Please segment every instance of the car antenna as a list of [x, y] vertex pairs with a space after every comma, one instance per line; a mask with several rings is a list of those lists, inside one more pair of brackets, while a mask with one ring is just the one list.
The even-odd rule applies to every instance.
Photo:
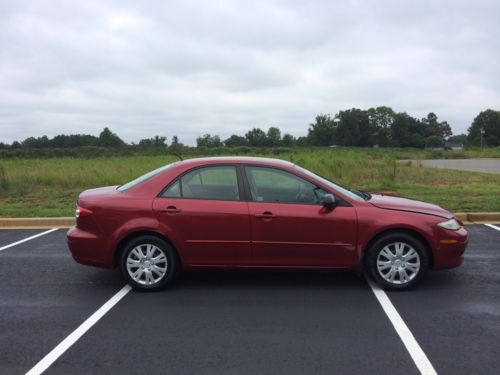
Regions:
[[183, 161], [184, 160], [181, 155], [175, 152], [172, 152], [172, 154], [180, 159], [180, 161]]

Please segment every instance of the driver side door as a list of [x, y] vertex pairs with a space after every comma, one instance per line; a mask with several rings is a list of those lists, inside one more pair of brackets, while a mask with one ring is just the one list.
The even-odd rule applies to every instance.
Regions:
[[248, 204], [250, 217], [251, 231], [252, 264], [260, 266], [309, 267], [313, 266], [324, 267], [341, 267], [350, 266], [355, 253], [356, 233], [356, 213], [354, 207], [343, 201], [332, 210], [323, 207], [321, 197], [328, 192], [302, 177], [281, 169], [258, 166], [244, 166], [244, 173], [251, 195], [251, 200]]

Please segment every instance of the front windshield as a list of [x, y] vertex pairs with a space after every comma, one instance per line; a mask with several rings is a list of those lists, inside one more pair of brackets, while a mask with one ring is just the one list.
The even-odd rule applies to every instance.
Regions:
[[160, 173], [170, 168], [174, 165], [178, 163], [179, 162], [175, 162], [161, 167], [156, 169], [141, 176], [125, 184], [118, 187], [117, 190], [122, 191], [124, 191], [132, 188], [151, 178]]
[[343, 194], [354, 200], [359, 201], [364, 201], [364, 199], [358, 195], [343, 187], [334, 183], [333, 182], [306, 169], [296, 165], [294, 165], [295, 168], [305, 174], [319, 180], [326, 185], [334, 190], [338, 191]]

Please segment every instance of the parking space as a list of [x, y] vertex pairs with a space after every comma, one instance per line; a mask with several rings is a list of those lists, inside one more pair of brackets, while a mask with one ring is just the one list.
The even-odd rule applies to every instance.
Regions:
[[11, 244], [32, 236], [41, 233], [45, 231], [41, 230], [32, 230], [34, 229], [22, 230], [0, 230], [0, 249]]
[[[66, 248], [64, 230], [59, 230], [20, 244], [0, 252], [0, 373], [5, 374], [25, 373], [101, 305], [122, 286], [122, 281], [117, 273], [80, 266], [73, 261]], [[14, 240], [19, 240], [19, 233], [10, 231]]]
[[[271, 271], [226, 271], [186, 274], [171, 289], [158, 293], [129, 293], [83, 335], [48, 368], [47, 373], [218, 373], [418, 373], [416, 365], [365, 280], [349, 272]], [[65, 243], [65, 230], [59, 230], [0, 251], [0, 373], [25, 373], [122, 288], [124, 284], [117, 272], [96, 269], [79, 265], [72, 260]], [[438, 373], [493, 373], [500, 364], [500, 231], [483, 225], [468, 226], [471, 240], [464, 265], [457, 269], [430, 273], [423, 283], [410, 292], [388, 293], [390, 299]], [[0, 247], [44, 231], [10, 231], [0, 231]]]
[[[305, 373], [388, 372], [393, 365], [416, 372], [411, 360], [365, 282], [351, 274], [270, 272], [216, 273], [211, 272], [185, 277], [176, 288], [161, 294], [133, 293], [101, 321], [54, 365], [54, 370], [63, 373], [85, 366], [89, 360], [80, 354], [85, 351], [92, 359], [92, 373], [103, 373], [118, 367], [127, 369], [133, 373], [150, 372], [160, 368], [166, 373], [248, 373], [252, 374]], [[395, 355], [390, 361], [381, 361], [387, 350]]]
[[484, 225], [474, 225], [468, 227], [470, 243], [466, 253], [466, 259], [462, 267], [456, 269], [433, 272], [429, 274], [420, 286], [409, 293], [389, 293], [392, 302], [403, 317], [438, 373], [446, 374], [496, 373], [500, 364], [500, 232]]

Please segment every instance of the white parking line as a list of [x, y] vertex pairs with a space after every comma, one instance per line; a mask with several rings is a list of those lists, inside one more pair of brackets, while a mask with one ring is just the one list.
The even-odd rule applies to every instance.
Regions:
[[2, 247], [0, 247], [0, 251], [10, 248], [17, 245], [31, 240], [44, 235], [55, 231], [59, 229], [58, 228], [54, 228], [41, 233], [39, 233], [37, 234], [32, 236], [10, 244]]
[[500, 231], [500, 227], [496, 226], [492, 224], [484, 224], [489, 227]]
[[387, 316], [391, 322], [413, 360], [418, 369], [421, 373], [426, 375], [437, 374], [437, 373], [424, 352], [407, 326], [399, 314], [387, 295], [381, 288], [374, 284], [371, 280], [367, 279], [368, 282], [372, 290]]
[[41, 374], [80, 338], [94, 325], [114, 306], [126, 295], [128, 294], [131, 289], [130, 285], [126, 285], [95, 312], [75, 330], [60, 343], [30, 370], [26, 375]]

